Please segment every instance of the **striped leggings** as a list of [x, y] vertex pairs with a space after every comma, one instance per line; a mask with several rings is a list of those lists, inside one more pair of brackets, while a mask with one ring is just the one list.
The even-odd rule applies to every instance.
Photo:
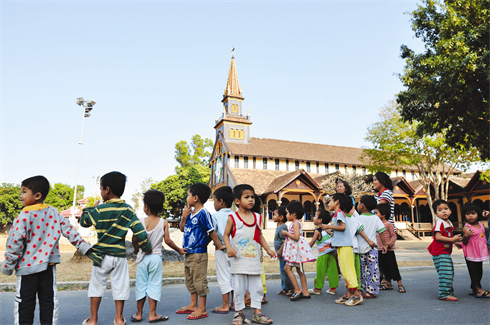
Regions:
[[451, 256], [447, 254], [442, 254], [437, 256], [433, 256], [433, 261], [438, 274], [439, 282], [439, 287], [438, 298], [443, 299], [449, 296], [453, 296], [454, 294], [453, 286], [454, 270], [453, 262]]

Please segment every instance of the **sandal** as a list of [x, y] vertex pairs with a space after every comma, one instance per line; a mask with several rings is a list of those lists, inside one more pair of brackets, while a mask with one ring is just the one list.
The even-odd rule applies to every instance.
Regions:
[[246, 307], [251, 307], [251, 299], [247, 299], [249, 300], [245, 300], [244, 304], [245, 304]]
[[293, 293], [291, 297], [290, 298], [291, 301], [297, 301], [303, 298], [303, 294], [302, 292], [300, 293]]
[[377, 295], [368, 293], [366, 293], [364, 297], [364, 298], [369, 299], [373, 299], [377, 298]]
[[401, 293], [406, 293], [406, 290], [404, 286], [402, 285], [398, 285], [398, 292]]
[[393, 290], [393, 286], [389, 284], [380, 284], [379, 286], [379, 290]]
[[268, 302], [267, 298], [266, 297], [266, 293], [265, 295], [264, 293], [263, 298], [261, 302], [261, 304], [267, 304]]
[[239, 314], [237, 311], [237, 314], [236, 312], [232, 321], [232, 325], [243, 325], [243, 323], [247, 321], [246, 316], [242, 313], [240, 312]]
[[252, 322], [260, 324], [272, 324], [273, 322], [273, 320], [267, 317], [262, 313], [258, 313], [260, 314], [254, 314], [252, 321]]
[[345, 295], [343, 295], [343, 296], [339, 298], [336, 301], [335, 299], [335, 303], [340, 304], [344, 304], [348, 301], [348, 297]]
[[286, 296], [290, 296], [288, 297], [292, 296], [293, 292], [294, 294], [294, 289], [290, 289], [288, 290], [287, 291]]
[[475, 294], [475, 296], [474, 294], [475, 298], [490, 298], [490, 292], [486, 291], [483, 294], [479, 295]]

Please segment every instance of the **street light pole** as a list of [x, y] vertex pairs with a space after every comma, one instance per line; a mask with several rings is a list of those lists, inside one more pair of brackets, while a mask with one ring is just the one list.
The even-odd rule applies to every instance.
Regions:
[[79, 145], [77, 162], [76, 175], [76, 179], [75, 183], [73, 201], [71, 218], [70, 223], [75, 224], [76, 220], [75, 217], [75, 213], [76, 199], [78, 182], [79, 166], [82, 142], [83, 132], [84, 121], [86, 117], [90, 117], [90, 112], [95, 104], [93, 100], [87, 101], [82, 98], [77, 98], [77, 104], [83, 108], [82, 123], [81, 129], [80, 140], [78, 144]]

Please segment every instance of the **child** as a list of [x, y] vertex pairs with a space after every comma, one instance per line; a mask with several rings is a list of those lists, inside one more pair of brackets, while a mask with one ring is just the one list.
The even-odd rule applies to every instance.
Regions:
[[377, 235], [385, 231], [386, 229], [380, 219], [372, 214], [371, 211], [374, 210], [377, 204], [375, 198], [370, 195], [363, 195], [359, 201], [357, 209], [361, 215], [357, 218], [363, 226], [363, 230], [368, 238], [366, 241], [362, 236], [358, 235], [360, 265], [361, 277], [361, 289], [365, 294], [364, 298], [369, 299], [376, 298], [379, 291], [379, 283], [380, 279], [379, 274], [378, 253], [378, 249], [381, 248], [383, 255], [387, 250], [387, 246], [385, 236], [381, 234], [380, 238], [383, 246], [379, 247], [376, 247]]
[[490, 298], [490, 293], [482, 288], [481, 281], [483, 270], [483, 261], [489, 260], [489, 253], [485, 237], [485, 230], [483, 225], [480, 221], [482, 218], [482, 213], [479, 207], [472, 203], [468, 203], [463, 206], [463, 214], [465, 215], [467, 223], [465, 225], [463, 231], [463, 238], [462, 245], [465, 258], [471, 281], [471, 290], [470, 295], [474, 295], [477, 298]]
[[128, 229], [131, 229], [137, 238], [139, 246], [144, 252], [151, 252], [151, 245], [148, 239], [144, 228], [131, 207], [120, 198], [124, 192], [126, 180], [126, 175], [116, 171], [105, 174], [100, 180], [101, 196], [105, 203], [84, 209], [79, 223], [83, 227], [94, 226], [99, 240], [93, 246], [93, 266], [88, 291], [88, 297], [90, 297], [90, 317], [83, 322], [84, 325], [96, 325], [98, 318], [98, 311], [106, 286], [108, 275], [111, 279], [112, 295], [115, 302], [116, 312], [114, 324], [125, 324], [126, 320], [123, 316], [124, 301], [128, 300], [130, 295], [129, 278], [129, 270], [127, 265], [125, 239]]
[[[306, 277], [302, 269], [302, 264], [308, 262], [312, 262], [316, 260], [313, 254], [310, 246], [303, 236], [302, 225], [299, 220], [303, 218], [304, 212], [302, 204], [297, 201], [293, 201], [286, 207], [288, 221], [292, 221], [289, 227], [289, 231], [283, 230], [281, 233], [287, 237], [284, 248], [282, 253], [286, 262], [285, 270], [294, 288], [294, 292], [290, 298], [291, 301], [297, 301], [301, 299], [310, 299], [311, 297], [308, 291]], [[300, 288], [292, 269], [294, 267], [295, 267], [300, 279], [302, 288]]]
[[151, 323], [169, 320], [167, 316], [158, 315], [156, 312], [157, 304], [160, 301], [162, 288], [162, 241], [165, 240], [165, 243], [181, 255], [185, 254], [185, 250], [176, 246], [170, 237], [168, 222], [158, 216], [163, 210], [163, 205], [165, 200], [165, 196], [162, 192], [155, 190], [149, 190], [143, 194], [144, 210], [148, 217], [144, 219], [141, 223], [145, 230], [149, 241], [152, 247], [151, 253], [146, 253], [140, 250], [137, 237], [133, 235], [132, 240], [134, 248], [134, 253], [137, 254], [136, 260], [137, 266], [135, 286], [135, 293], [137, 304], [137, 310], [136, 314], [130, 317], [132, 322], [142, 322], [142, 313], [147, 295], [148, 297], [150, 308], [149, 320]]
[[358, 289], [358, 284], [355, 266], [353, 248], [353, 239], [351, 235], [347, 219], [343, 211], [347, 211], [351, 209], [347, 198], [344, 194], [336, 193], [331, 196], [328, 203], [328, 207], [330, 211], [334, 211], [335, 213], [332, 219], [335, 225], [323, 225], [322, 229], [332, 229], [334, 233], [332, 242], [332, 246], [337, 248], [338, 259], [341, 272], [344, 277], [347, 289], [347, 294], [334, 301], [339, 304], [344, 304], [348, 306], [354, 306], [362, 303], [363, 299], [359, 290]]
[[[241, 325], [245, 322], [249, 322], [242, 311], [245, 307], [244, 295], [247, 290], [250, 294], [251, 302], [251, 306], [254, 310], [253, 322], [264, 324], [272, 324], [272, 320], [261, 313], [261, 307], [263, 295], [263, 287], [261, 277], [262, 269], [260, 261], [260, 247], [262, 246], [271, 257], [276, 255], [269, 247], [261, 231], [260, 226], [261, 215], [251, 212], [255, 202], [255, 195], [253, 187], [247, 184], [237, 185], [234, 189], [234, 198], [238, 211], [229, 216], [223, 238], [226, 246], [228, 257], [235, 257], [231, 262], [231, 274], [233, 274], [235, 307], [236, 311], [232, 324], [237, 325]], [[230, 235], [233, 239], [230, 243]]]
[[[180, 225], [180, 230], [184, 233], [183, 246], [186, 251], [184, 263], [185, 281], [187, 289], [191, 295], [191, 301], [189, 305], [181, 308], [175, 312], [178, 314], [190, 314], [186, 319], [195, 320], [208, 317], [206, 309], [206, 299], [209, 292], [207, 281], [207, 274], [208, 256], [207, 252], [208, 238], [212, 239], [219, 250], [223, 250], [225, 248], [221, 243], [215, 231], [210, 214], [203, 205], [209, 198], [211, 191], [208, 185], [201, 183], [196, 183], [188, 188], [187, 206], [184, 209]], [[195, 209], [191, 213], [191, 208]]]
[[[384, 277], [380, 284], [380, 290], [393, 290], [392, 281], [393, 280], [397, 281], [398, 285], [398, 293], [405, 293], [406, 290], [402, 283], [394, 251], [396, 249], [395, 244], [397, 237], [393, 224], [387, 219], [389, 218], [391, 209], [389, 204], [383, 203], [382, 204], [378, 204], [374, 210], [374, 214], [382, 221], [386, 230], [383, 232], [385, 237], [385, 244], [381, 240], [381, 236], [378, 232], [377, 236], [378, 254], [380, 271], [383, 275], [379, 277]], [[386, 253], [379, 249], [388, 244]]]
[[58, 317], [58, 305], [56, 275], [56, 264], [60, 264], [60, 256], [58, 243], [60, 234], [66, 237], [78, 250], [84, 254], [88, 252], [91, 246], [83, 240], [76, 230], [70, 225], [69, 221], [59, 214], [58, 210], [43, 203], [50, 189], [49, 181], [44, 176], [35, 176], [24, 180], [21, 184], [21, 192], [20, 199], [24, 210], [15, 218], [6, 243], [5, 261], [1, 269], [4, 274], [11, 275], [15, 268], [16, 274], [16, 296], [14, 300], [14, 316], [15, 324], [33, 324], [37, 295], [39, 300], [41, 324], [56, 324]]
[[449, 219], [451, 212], [447, 202], [443, 200], [436, 200], [433, 204], [433, 209], [437, 216], [437, 220], [433, 229], [433, 240], [428, 249], [432, 256], [439, 279], [439, 290], [438, 297], [440, 300], [451, 301], [458, 301], [458, 298], [455, 297], [453, 288], [454, 268], [451, 256], [453, 244], [459, 244], [462, 240], [461, 234], [453, 237], [453, 231], [454, 227]]
[[[217, 279], [221, 290], [223, 305], [215, 308], [211, 312], [221, 314], [227, 314], [230, 309], [234, 309], [233, 296], [233, 283], [231, 273], [230, 274], [231, 263], [226, 251], [223, 251], [216, 248], [215, 253], [215, 259]], [[215, 231], [221, 243], [224, 245], [223, 236], [229, 216], [232, 212], [231, 208], [233, 201], [233, 192], [230, 186], [224, 186], [217, 189], [213, 194], [215, 212], [212, 216]], [[231, 297], [231, 305], [230, 302], [230, 295]]]
[[332, 217], [326, 210], [319, 210], [315, 212], [314, 223], [318, 227], [315, 231], [312, 239], [310, 243], [311, 248], [316, 242], [318, 251], [318, 257], [316, 263], [316, 274], [314, 282], [314, 289], [310, 289], [307, 291], [311, 294], [320, 294], [324, 286], [325, 279], [325, 275], [328, 276], [330, 288], [325, 292], [334, 295], [338, 286], [339, 279], [338, 276], [337, 264], [334, 255], [335, 249], [331, 247], [332, 239], [331, 235], [327, 231], [322, 229], [323, 224], [327, 224], [331, 221]]
[[282, 231], [287, 229], [286, 220], [287, 222], [287, 213], [285, 207], [282, 206], [277, 208], [274, 212], [274, 220], [277, 224], [274, 240], [274, 247], [276, 252], [279, 259], [280, 265], [281, 284], [282, 290], [277, 295], [286, 295], [291, 296], [294, 288], [285, 270], [286, 263], [282, 255], [282, 252], [284, 248], [284, 243], [286, 239], [286, 235], [282, 235]]

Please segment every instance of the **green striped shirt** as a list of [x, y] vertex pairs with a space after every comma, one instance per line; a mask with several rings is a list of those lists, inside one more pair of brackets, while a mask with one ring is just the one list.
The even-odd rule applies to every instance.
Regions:
[[126, 250], [125, 239], [128, 229], [132, 230], [138, 241], [139, 248], [146, 252], [151, 252], [151, 244], [148, 239], [146, 232], [130, 205], [126, 204], [124, 200], [120, 199], [112, 199], [96, 207], [89, 207], [84, 209], [80, 221], [80, 226], [85, 227], [95, 226], [98, 238], [98, 242], [92, 246], [92, 252], [86, 255], [94, 261], [94, 266], [100, 266], [104, 255], [120, 257], [126, 257]]

